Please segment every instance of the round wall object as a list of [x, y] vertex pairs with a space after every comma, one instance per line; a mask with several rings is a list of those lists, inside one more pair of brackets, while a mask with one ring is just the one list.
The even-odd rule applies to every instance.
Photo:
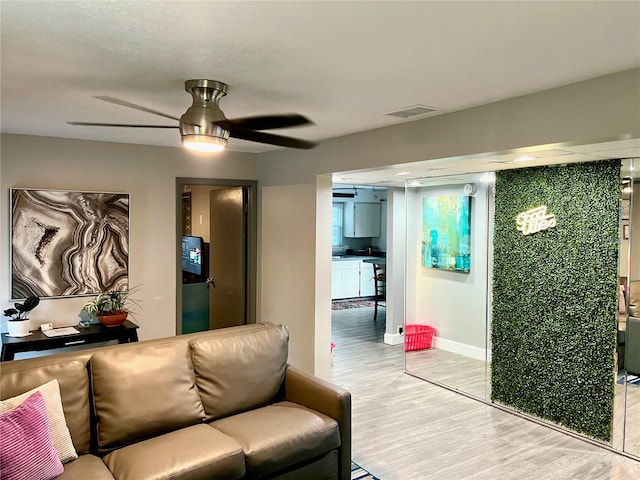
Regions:
[[465, 184], [463, 188], [463, 193], [466, 195], [472, 195], [475, 193], [476, 189], [475, 185], [473, 184]]

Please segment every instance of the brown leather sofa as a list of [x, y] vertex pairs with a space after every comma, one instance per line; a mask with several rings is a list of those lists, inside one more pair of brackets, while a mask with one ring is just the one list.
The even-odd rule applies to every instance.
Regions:
[[186, 335], [2, 363], [0, 394], [3, 399], [20, 394], [55, 378], [59, 382], [65, 417], [79, 458], [66, 464], [60, 480], [231, 479], [350, 479], [351, 443], [351, 396], [346, 390], [287, 365], [289, 331], [283, 326], [265, 323]]

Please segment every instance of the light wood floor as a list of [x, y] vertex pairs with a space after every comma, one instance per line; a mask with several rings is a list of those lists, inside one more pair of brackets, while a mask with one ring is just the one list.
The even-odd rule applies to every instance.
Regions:
[[468, 393], [482, 399], [490, 399], [490, 381], [487, 381], [490, 375], [486, 362], [436, 348], [423, 349], [425, 350], [410, 351], [406, 353], [406, 370], [422, 378], [427, 378], [434, 381]]
[[[424, 350], [406, 352], [405, 370], [421, 378], [431, 380], [446, 385], [455, 390], [459, 390], [482, 399], [490, 400], [490, 366], [481, 361], [436, 348], [431, 348]], [[640, 457], [640, 387], [621, 384], [615, 384], [614, 410], [612, 446], [616, 449], [625, 451]]]
[[351, 391], [353, 410], [353, 460], [384, 480], [472, 479], [477, 480], [509, 479], [526, 480], [554, 479], [615, 480], [640, 479], [640, 462], [625, 457], [405, 374], [403, 346], [383, 345], [384, 313], [373, 326], [373, 308], [334, 311], [332, 340], [336, 343], [333, 356], [333, 381]]
[[621, 432], [624, 424], [624, 448], [622, 444], [623, 440], [622, 435], [614, 435], [613, 442], [613, 446], [619, 449], [623, 449], [640, 457], [640, 387], [628, 385], [625, 390], [625, 385], [621, 384], [615, 384], [614, 409], [614, 432]]

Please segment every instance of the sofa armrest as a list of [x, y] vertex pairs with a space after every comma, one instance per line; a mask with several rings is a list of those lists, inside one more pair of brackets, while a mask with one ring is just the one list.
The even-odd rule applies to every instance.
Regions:
[[350, 479], [351, 475], [351, 396], [350, 392], [320, 378], [306, 373], [288, 364], [285, 376], [285, 400], [313, 409], [334, 419], [338, 422], [341, 439], [341, 444], [339, 454], [339, 461], [340, 479], [345, 480]]

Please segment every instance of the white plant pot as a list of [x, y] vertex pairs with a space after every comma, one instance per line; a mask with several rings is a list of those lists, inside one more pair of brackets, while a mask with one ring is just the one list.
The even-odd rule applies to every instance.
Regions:
[[8, 336], [13, 337], [22, 337], [30, 335], [30, 319], [23, 319], [25, 320], [13, 321], [7, 321]]

